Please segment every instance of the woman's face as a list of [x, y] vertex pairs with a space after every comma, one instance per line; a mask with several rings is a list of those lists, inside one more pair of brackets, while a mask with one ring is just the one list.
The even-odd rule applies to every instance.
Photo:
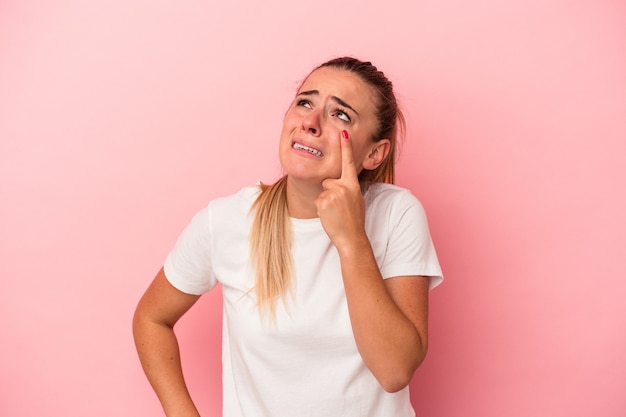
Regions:
[[279, 157], [284, 171], [291, 178], [319, 183], [328, 178], [340, 178], [342, 168], [341, 145], [341, 130], [347, 130], [352, 144], [355, 164], [358, 173], [363, 167], [363, 162], [376, 144], [371, 139], [377, 127], [377, 121], [374, 113], [375, 105], [375, 97], [372, 88], [351, 72], [334, 68], [324, 67], [313, 71], [299, 89], [284, 118], [279, 148]]

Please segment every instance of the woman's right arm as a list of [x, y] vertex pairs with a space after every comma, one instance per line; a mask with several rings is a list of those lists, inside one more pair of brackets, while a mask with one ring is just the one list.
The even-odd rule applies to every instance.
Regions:
[[190, 396], [183, 377], [178, 344], [173, 328], [178, 319], [193, 306], [200, 296], [183, 293], [170, 284], [161, 269], [139, 302], [133, 318], [133, 332], [136, 346], [143, 369], [149, 381], [156, 393], [167, 417], [199, 417], [199, 414]]

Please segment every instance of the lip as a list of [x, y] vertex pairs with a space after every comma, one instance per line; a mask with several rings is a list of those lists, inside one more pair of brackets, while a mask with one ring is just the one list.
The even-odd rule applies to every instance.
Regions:
[[[308, 141], [303, 140], [299, 139], [292, 140], [290, 145], [291, 149], [300, 154], [318, 159], [324, 157], [324, 151], [315, 144]], [[321, 156], [316, 155], [306, 150], [300, 149], [295, 149], [293, 145], [297, 144], [317, 151], [321, 153]]]

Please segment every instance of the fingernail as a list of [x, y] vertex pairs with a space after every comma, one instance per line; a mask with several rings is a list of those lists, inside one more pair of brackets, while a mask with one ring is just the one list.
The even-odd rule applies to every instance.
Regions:
[[348, 132], [346, 130], [342, 130], [341, 135], [342, 133], [342, 138], [346, 140], [348, 139]]

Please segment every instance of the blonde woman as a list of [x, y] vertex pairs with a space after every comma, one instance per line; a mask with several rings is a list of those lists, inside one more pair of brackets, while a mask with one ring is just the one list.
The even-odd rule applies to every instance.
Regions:
[[142, 366], [168, 416], [199, 416], [184, 382], [174, 324], [202, 295], [221, 282], [224, 300], [223, 369], [223, 416], [414, 417], [407, 386], [427, 352], [428, 291], [443, 280], [422, 206], [409, 191], [393, 185], [396, 143], [405, 125], [390, 82], [373, 64], [352, 58], [336, 58], [314, 69], [301, 85], [284, 118], [279, 145], [280, 161], [285, 175], [274, 184], [247, 187], [233, 195], [212, 201], [191, 220], [137, 307], [133, 323], [136, 345]]

